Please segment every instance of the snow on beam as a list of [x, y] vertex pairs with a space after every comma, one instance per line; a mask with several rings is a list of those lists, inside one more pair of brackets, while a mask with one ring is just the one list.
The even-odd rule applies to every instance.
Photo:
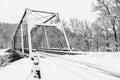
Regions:
[[37, 26], [44, 26], [55, 27], [59, 25], [57, 24], [37, 24]]

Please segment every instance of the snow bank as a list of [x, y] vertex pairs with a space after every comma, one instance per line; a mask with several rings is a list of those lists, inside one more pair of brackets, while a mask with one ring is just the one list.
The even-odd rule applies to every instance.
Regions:
[[80, 62], [89, 63], [104, 69], [107, 70], [117, 73], [120, 73], [120, 68], [119, 70], [120, 66], [120, 53], [118, 52], [112, 53], [114, 52], [87, 52], [86, 54], [88, 55], [73, 55], [75, 56], [71, 55], [73, 56], [69, 55], [66, 55], [64, 56], [65, 58]]
[[32, 67], [32, 63], [30, 59], [22, 59], [17, 61], [16, 61], [13, 63], [12, 63], [4, 68], [0, 70], [0, 80], [26, 80], [28, 76], [30, 73]]
[[7, 49], [0, 49], [0, 56], [8, 54], [11, 54], [9, 53], [4, 52], [8, 50], [9, 49]]

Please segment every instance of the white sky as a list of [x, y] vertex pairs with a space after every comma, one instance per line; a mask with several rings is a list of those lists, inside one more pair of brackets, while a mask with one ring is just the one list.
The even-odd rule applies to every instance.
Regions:
[[81, 20], [88, 20], [89, 22], [93, 22], [96, 18], [97, 14], [94, 12], [92, 12], [92, 7], [91, 9], [92, 1], [96, 1], [94, 0], [0, 0], [0, 21], [5, 22], [14, 23], [18, 23], [20, 20], [24, 12], [25, 8], [33, 9], [37, 10], [46, 11], [54, 12], [58, 12], [60, 13], [60, 17], [64, 18], [64, 19], [68, 20], [68, 18], [78, 17]]

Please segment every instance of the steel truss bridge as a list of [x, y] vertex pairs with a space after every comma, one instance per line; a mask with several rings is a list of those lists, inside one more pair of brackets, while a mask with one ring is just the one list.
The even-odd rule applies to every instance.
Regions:
[[[34, 10], [31, 10], [27, 8], [24, 13], [20, 21], [16, 31], [13, 38], [12, 43], [12, 49], [18, 52], [23, 56], [28, 55], [26, 56], [30, 57], [32, 61], [33, 59], [33, 67], [37, 69], [32, 69], [30, 75], [33, 74], [34, 74], [33, 79], [36, 75], [40, 77], [39, 79], [41, 79], [41, 75], [40, 71], [39, 66], [40, 55], [44, 53], [44, 54], [47, 53], [58, 54], [62, 55], [66, 54], [70, 54], [70, 53], [74, 55], [75, 54], [77, 54], [73, 52], [72, 53], [70, 47], [65, 30], [63, 26], [58, 13], [47, 12]], [[37, 57], [37, 58], [35, 57], [36, 55]], [[29, 80], [29, 77], [28, 78]]]
[[[53, 53], [61, 53], [65, 54], [66, 53], [72, 53], [70, 47], [69, 42], [67, 38], [66, 32], [65, 31], [64, 26], [63, 26], [58, 13], [47, 12], [34, 10], [29, 10], [31, 9], [26, 8], [24, 13], [20, 21], [14, 36], [12, 42], [12, 48], [15, 50], [20, 51], [23, 55], [27, 53], [30, 54], [32, 54], [34, 50], [39, 51]], [[58, 33], [59, 37], [56, 37], [58, 38], [56, 38], [54, 36], [58, 35], [55, 33]], [[59, 41], [61, 40], [59, 39], [60, 36], [63, 39], [65, 40]], [[50, 32], [51, 30], [52, 34]], [[54, 40], [59, 40], [57, 41]], [[62, 35], [59, 35], [60, 34]]]

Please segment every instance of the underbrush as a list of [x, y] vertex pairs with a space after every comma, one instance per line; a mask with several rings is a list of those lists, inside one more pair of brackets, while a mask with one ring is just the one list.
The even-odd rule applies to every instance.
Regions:
[[4, 52], [6, 53], [10, 53], [8, 54], [7, 54], [0, 56], [0, 67], [5, 67], [5, 66], [10, 64], [11, 63], [20, 59], [24, 57], [22, 56], [17, 52], [11, 49], [8, 50]]

